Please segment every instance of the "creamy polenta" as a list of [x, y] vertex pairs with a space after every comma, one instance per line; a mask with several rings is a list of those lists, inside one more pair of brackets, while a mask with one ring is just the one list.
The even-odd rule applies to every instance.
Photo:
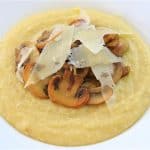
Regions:
[[50, 144], [70, 146], [84, 145], [96, 143], [113, 137], [119, 134], [131, 126], [140, 118], [150, 105], [150, 91], [148, 88], [150, 81], [149, 77], [150, 73], [149, 68], [150, 62], [149, 58], [150, 54], [149, 47], [133, 29], [120, 17], [101, 12], [96, 10], [88, 9], [85, 10], [89, 16], [93, 25], [100, 27], [105, 27], [113, 29], [116, 31], [126, 33], [131, 33], [132, 35], [129, 41], [130, 45], [128, 52], [123, 57], [125, 64], [130, 66], [131, 70], [129, 75], [119, 81], [114, 89], [114, 93], [115, 101], [108, 107], [106, 104], [98, 105], [92, 107], [87, 105], [77, 109], [69, 108], [58, 105], [48, 100], [39, 100], [28, 92], [21, 83], [17, 80], [15, 72], [15, 49], [20, 43], [37, 39], [43, 30], [49, 30], [54, 24], [67, 24], [78, 17], [81, 10], [77, 8], [71, 9], [53, 10], [37, 14], [27, 18], [17, 24], [14, 28], [10, 30], [0, 44], [0, 61], [1, 59], [0, 68], [1, 71], [0, 76], [1, 81], [0, 84], [0, 114], [15, 128], [24, 134], [33, 138]]

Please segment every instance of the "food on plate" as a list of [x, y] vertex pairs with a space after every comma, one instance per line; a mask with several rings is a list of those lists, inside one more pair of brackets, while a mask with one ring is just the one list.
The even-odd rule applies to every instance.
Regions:
[[149, 76], [150, 72], [148, 68], [150, 63], [149, 57], [150, 55], [149, 47], [132, 28], [124, 20], [119, 17], [115, 16], [95, 10], [87, 9], [74, 8], [70, 9], [58, 10], [46, 12], [27, 18], [10, 31], [3, 40], [1, 46], [0, 57], [3, 61], [0, 65], [1, 71], [0, 96], [1, 94], [0, 107], [0, 114], [12, 125], [21, 132], [31, 137], [50, 144], [63, 145], [69, 146], [74, 145], [84, 145], [96, 143], [114, 137], [128, 128], [136, 122], [149, 106], [150, 102], [149, 98], [150, 94], [148, 88], [150, 81]]
[[[42, 99], [44, 99], [48, 98], [48, 93], [47, 89], [49, 80], [49, 78], [47, 78], [43, 80], [36, 83], [37, 84], [31, 85], [27, 87], [28, 89], [33, 95]], [[34, 65], [34, 63], [32, 63], [28, 62], [25, 66], [22, 74], [23, 80], [25, 83], [26, 83], [30, 75], [30, 71], [31, 72]]]

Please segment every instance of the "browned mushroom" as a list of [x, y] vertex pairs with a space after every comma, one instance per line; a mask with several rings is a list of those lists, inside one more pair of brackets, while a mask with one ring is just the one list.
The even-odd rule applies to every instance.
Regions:
[[48, 88], [48, 92], [49, 96], [53, 102], [63, 105], [67, 107], [72, 107], [76, 108], [86, 104], [88, 102], [89, 98], [89, 93], [87, 89], [88, 88], [80, 88], [81, 85], [83, 81], [83, 78], [79, 75], [75, 75], [74, 76], [73, 71], [67, 70], [65, 70], [64, 76], [58, 75], [53, 76], [51, 80], [49, 82]]
[[[43, 99], [47, 99], [48, 98], [48, 94], [47, 87], [48, 89], [48, 84], [50, 77], [47, 78], [36, 83], [37, 84], [32, 84], [27, 87], [27, 88], [31, 93], [33, 95], [36, 97]], [[28, 62], [30, 63], [27, 63], [23, 71], [23, 79], [25, 83], [26, 83], [29, 77], [31, 72], [34, 65], [35, 64]]]
[[103, 103], [109, 100], [113, 93], [112, 87], [111, 89], [109, 86], [104, 86], [103, 88], [99, 87], [96, 89], [100, 91], [97, 93], [93, 93], [95, 91], [92, 91], [92, 93], [90, 96], [90, 101], [89, 99], [88, 104], [93, 105], [95, 105]]
[[120, 63], [114, 63], [114, 72], [112, 76], [113, 81], [115, 82], [113, 83], [116, 83], [121, 79], [123, 71], [122, 68], [122, 64]]
[[103, 37], [107, 48], [108, 47], [112, 52], [113, 53], [117, 56], [121, 56], [119, 57], [123, 56], [123, 54], [127, 51], [129, 46], [127, 40], [122, 37], [118, 37], [120, 36], [117, 34], [106, 34], [107, 35], [103, 35], [105, 36]]
[[[21, 60], [23, 53], [22, 55], [22, 50], [29, 50], [27, 49], [22, 49], [25, 48], [29, 48], [33, 47], [35, 48], [30, 55], [26, 61], [22, 64], [22, 67], [24, 67], [26, 63], [30, 62], [29, 61], [33, 63], [34, 63], [39, 56], [39, 53], [37, 49], [36, 48], [37, 47], [34, 47], [34, 43], [33, 43], [29, 41], [26, 41], [22, 43], [19, 47], [15, 49], [15, 56], [16, 68], [17, 66]], [[17, 72], [17, 67], [16, 70]]]
[[[46, 44], [49, 42], [49, 38], [53, 30], [51, 31], [49, 31], [45, 30], [38, 39], [36, 45], [36, 46], [38, 49], [40, 53], [41, 53]], [[58, 37], [62, 32], [61, 30], [60, 32], [56, 33], [51, 37], [50, 41], [52, 41], [56, 39], [56, 37]]]
[[65, 62], [61, 69], [56, 72], [55, 74], [60, 75], [64, 75], [65, 70], [69, 70], [73, 72], [74, 75], [78, 75], [82, 77], [83, 78], [88, 74], [89, 70], [88, 66], [87, 68], [80, 68], [82, 69], [78, 68], [74, 68], [76, 67], [72, 65], [67, 63], [68, 62]]
[[73, 48], [77, 47], [82, 43], [78, 40], [76, 40], [76, 41], [72, 43], [71, 48]]
[[[111, 88], [107, 86], [103, 88], [102, 89], [101, 85], [98, 85], [97, 83], [98, 81], [94, 78], [92, 73], [90, 72], [88, 73], [91, 73], [86, 76], [88, 77], [89, 75], [90, 79], [85, 82], [82, 86], [87, 87], [89, 91], [90, 95], [90, 99], [88, 103], [89, 104], [100, 104], [106, 101], [112, 96], [113, 92], [112, 88]], [[130, 69], [129, 66], [124, 66], [120, 63], [114, 63], [114, 71], [112, 75], [112, 76], [114, 83], [116, 83], [123, 77], [128, 74]]]
[[119, 40], [119, 35], [117, 34], [105, 34], [103, 38], [104, 38], [105, 45], [106, 44], [110, 43], [115, 40]]
[[75, 20], [74, 20], [70, 23], [68, 24], [71, 25], [80, 26], [81, 24], [87, 22], [83, 19], [77, 19]]
[[20, 61], [21, 57], [21, 53], [20, 55], [22, 49], [26, 47], [28, 47], [32, 44], [30, 43], [32, 42], [27, 41], [23, 42], [18, 48], [15, 48], [15, 57], [16, 67]]
[[[86, 82], [83, 84], [83, 87], [87, 87], [89, 91], [90, 95], [90, 100], [89, 98], [88, 104], [93, 105], [97, 105], [103, 103], [110, 98], [112, 94], [112, 90], [111, 88], [107, 86], [103, 88], [100, 86], [99, 81], [95, 80], [90, 80]], [[102, 93], [103, 91], [103, 93], [105, 96], [104, 98], [102, 94]]]
[[[19, 64], [21, 58], [20, 53], [20, 49], [16, 48], [15, 49], [15, 60], [16, 66]], [[16, 69], [17, 69], [18, 68], [16, 68]]]
[[38, 49], [40, 53], [46, 44], [49, 37], [51, 33], [50, 31], [45, 30], [37, 40], [36, 46]]

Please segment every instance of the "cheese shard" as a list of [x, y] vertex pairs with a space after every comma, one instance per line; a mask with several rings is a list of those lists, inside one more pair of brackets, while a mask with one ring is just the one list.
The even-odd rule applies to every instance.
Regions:
[[133, 34], [129, 33], [125, 33], [116, 31], [109, 28], [103, 27], [96, 27], [93, 25], [89, 25], [85, 26], [77, 27], [75, 29], [74, 37], [74, 41], [76, 40], [80, 40], [84, 46], [88, 48], [93, 54], [97, 54], [98, 53], [102, 50], [104, 45], [105, 45], [104, 38], [103, 40], [104, 35], [109, 34], [119, 34], [121, 36], [129, 36]]
[[95, 27], [94, 25], [90, 25], [86, 24], [88, 25], [84, 26], [75, 27], [74, 38], [73, 36], [74, 41], [79, 40], [81, 41], [83, 45], [89, 49], [93, 54], [97, 54], [98, 53], [102, 50], [104, 45], [105, 45], [104, 38], [103, 40], [104, 35], [109, 34], [114, 34], [127, 35], [131, 35], [131, 33], [126, 33], [118, 32], [109, 28], [103, 27]]
[[101, 65], [96, 65], [92, 67], [91, 68], [94, 74], [98, 81], [99, 80], [100, 82], [102, 87], [107, 86], [111, 87], [112, 89], [115, 85], [112, 78], [113, 69], [113, 65], [111, 64], [106, 65], [100, 64]]
[[61, 34], [61, 38], [58, 40], [53, 42], [51, 41], [45, 46], [36, 63], [35, 66], [34, 66], [28, 81], [27, 82], [25, 86], [26, 87], [31, 84], [35, 83], [40, 80], [44, 79], [49, 76], [58, 71], [63, 65], [66, 59], [70, 52], [70, 48], [72, 43], [72, 39], [74, 30], [74, 26], [65, 26], [63, 27], [63, 31]]
[[[102, 89], [102, 97], [103, 95], [104, 99], [108, 99], [104, 97], [106, 97], [105, 92], [103, 92], [103, 88], [106, 86], [109, 86], [113, 91], [113, 89], [115, 85], [115, 84], [112, 78], [112, 75], [114, 71], [113, 64], [104, 65], [100, 64], [102, 65], [96, 65], [92, 67], [91, 66], [92, 71], [97, 79], [98, 80], [100, 81]], [[111, 105], [115, 102], [115, 98], [113, 93], [112, 95], [109, 99], [109, 100], [106, 101], [107, 106], [110, 107], [111, 107]]]
[[79, 40], [81, 41], [83, 45], [89, 49], [93, 54], [97, 54], [103, 47], [104, 43], [104, 41], [100, 41], [100, 34], [95, 30], [97, 29], [85, 27], [76, 27], [75, 30], [74, 37], [74, 41]]
[[115, 56], [108, 48], [104, 47], [103, 48], [100, 52], [95, 55], [96, 54], [94, 54], [87, 48], [83, 45], [78, 46], [80, 47], [72, 48], [71, 50], [71, 54], [69, 58], [70, 62], [71, 65], [72, 63], [75, 67], [79, 68], [90, 67], [100, 64], [110, 64], [118, 62], [121, 62], [123, 58]]

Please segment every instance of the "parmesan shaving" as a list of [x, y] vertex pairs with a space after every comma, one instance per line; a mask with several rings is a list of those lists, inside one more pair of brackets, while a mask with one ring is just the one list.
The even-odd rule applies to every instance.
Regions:
[[93, 25], [89, 25], [85, 26], [80, 26], [75, 28], [74, 39], [74, 41], [79, 40], [81, 41], [83, 45], [89, 49], [93, 54], [97, 54], [98, 53], [102, 50], [104, 45], [105, 45], [104, 38], [103, 40], [104, 35], [109, 34], [118, 34], [123, 37], [133, 35], [130, 33], [120, 32], [113, 30], [109, 28], [103, 27], [97, 27], [97, 28]]
[[[107, 65], [97, 65], [92, 67], [92, 70], [94, 74], [97, 79], [98, 80], [100, 81], [102, 89], [102, 95], [104, 99], [107, 99], [107, 95], [105, 95], [105, 92], [103, 92], [104, 87], [107, 86], [108, 86], [113, 89], [115, 85], [115, 83], [113, 81], [112, 77], [113, 69], [113, 65], [111, 64]], [[109, 98], [110, 99], [106, 101], [107, 106], [110, 107], [114, 102], [115, 101], [114, 94]]]
[[94, 54], [87, 48], [83, 45], [78, 46], [80, 47], [72, 48], [71, 50], [71, 54], [69, 58], [71, 65], [72, 63], [75, 67], [80, 68], [89, 67], [94, 66], [98, 64], [110, 64], [118, 62], [121, 62], [122, 61], [121, 57], [118, 57], [113, 54], [110, 50], [105, 47], [103, 47], [103, 49], [97, 54], [96, 55]]
[[80, 28], [75, 28], [74, 38], [73, 36], [74, 41], [79, 40], [81, 41], [83, 45], [89, 49], [93, 54], [96, 54], [102, 50], [104, 44], [103, 40], [101, 43], [100, 38], [100, 34], [93, 28], [88, 28], [78, 27]]
[[102, 87], [107, 86], [111, 87], [112, 89], [115, 85], [113, 81], [111, 73], [112, 74], [113, 67], [112, 64], [106, 65], [99, 64], [101, 65], [96, 65], [92, 67], [91, 67], [94, 74], [98, 81], [99, 79], [100, 82]]
[[51, 41], [45, 46], [37, 61], [37, 62], [33, 68], [33, 69], [29, 78], [29, 79], [26, 84], [25, 87], [38, 81], [44, 79], [49, 76], [58, 71], [63, 65], [66, 59], [70, 52], [70, 48], [72, 43], [72, 39], [74, 30], [74, 26], [65, 26], [63, 27], [63, 31], [61, 34], [61, 38], [60, 40], [51, 42]]

